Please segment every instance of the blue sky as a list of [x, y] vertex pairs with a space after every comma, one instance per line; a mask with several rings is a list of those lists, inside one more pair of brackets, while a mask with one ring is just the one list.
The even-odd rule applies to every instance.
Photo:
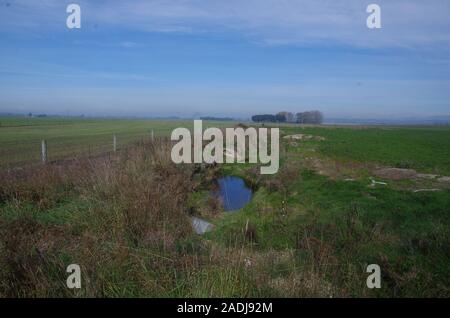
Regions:
[[[122, 1], [0, 0], [0, 112], [28, 112], [77, 115], [148, 116], [191, 116], [195, 114], [244, 117], [257, 113], [272, 113], [283, 110], [295, 112], [312, 109], [322, 110], [327, 117], [380, 118], [450, 115], [450, 2], [446, 0], [421, 1], [417, 0], [333, 0], [218, 0]], [[366, 27], [366, 8], [369, 3], [378, 3], [382, 10], [382, 29], [371, 30]], [[66, 27], [66, 5], [77, 2], [81, 7], [82, 29], [71, 30]]]

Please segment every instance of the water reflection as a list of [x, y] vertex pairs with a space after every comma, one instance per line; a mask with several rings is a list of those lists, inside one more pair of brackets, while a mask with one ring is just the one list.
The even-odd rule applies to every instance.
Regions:
[[239, 209], [243, 207], [251, 200], [252, 196], [252, 190], [247, 187], [243, 179], [238, 177], [232, 176], [226, 176], [218, 179], [218, 190], [214, 191], [215, 196], [219, 197], [221, 200], [225, 211], [234, 211]]

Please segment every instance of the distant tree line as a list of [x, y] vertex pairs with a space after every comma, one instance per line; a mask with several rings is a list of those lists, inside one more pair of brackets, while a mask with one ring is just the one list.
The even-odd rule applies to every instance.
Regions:
[[296, 114], [296, 121], [297, 123], [306, 124], [322, 124], [323, 122], [323, 114], [319, 111], [309, 111], [305, 112], [301, 112]]
[[268, 114], [265, 114], [261, 115], [255, 115], [251, 118], [253, 122], [276, 122], [276, 116], [274, 115]]
[[253, 122], [286, 123], [312, 124], [323, 124], [323, 114], [319, 111], [307, 111], [305, 112], [301, 112], [294, 114], [290, 112], [280, 112], [274, 115], [272, 114], [255, 115], [251, 118]]

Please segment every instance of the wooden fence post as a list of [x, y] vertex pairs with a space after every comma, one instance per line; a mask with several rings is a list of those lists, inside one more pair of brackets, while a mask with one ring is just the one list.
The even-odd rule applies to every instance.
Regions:
[[115, 133], [113, 136], [113, 151], [116, 152], [117, 150], [117, 141]]
[[154, 141], [154, 130], [151, 130], [151, 140]]
[[47, 142], [46, 140], [42, 140], [41, 143], [41, 160], [44, 165], [47, 161]]

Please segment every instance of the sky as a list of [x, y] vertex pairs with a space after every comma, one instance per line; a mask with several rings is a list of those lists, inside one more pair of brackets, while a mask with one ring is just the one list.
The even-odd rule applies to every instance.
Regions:
[[[98, 116], [228, 116], [243, 118], [256, 114], [319, 109], [328, 117], [351, 118], [388, 118], [440, 116], [450, 116], [450, 1], [446, 0], [189, 0], [71, 0], [0, 0], [0, 112]], [[71, 2], [81, 6], [81, 29], [68, 29], [66, 8]], [[377, 3], [381, 9], [381, 29], [367, 29], [367, 5]]]

